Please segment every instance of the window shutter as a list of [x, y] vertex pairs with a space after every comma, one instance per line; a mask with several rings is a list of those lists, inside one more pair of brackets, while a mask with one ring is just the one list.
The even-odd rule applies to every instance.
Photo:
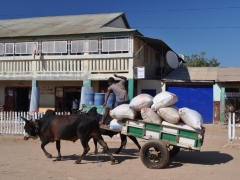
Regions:
[[27, 46], [25, 42], [23, 43], [15, 43], [15, 54], [26, 54], [27, 50]]
[[14, 54], [14, 43], [6, 43], [5, 46], [5, 54]]
[[102, 52], [109, 52], [108, 44], [108, 40], [107, 39], [103, 39], [102, 42]]
[[34, 42], [28, 42], [26, 43], [27, 45], [27, 52], [25, 53], [29, 54], [33, 54], [35, 49], [37, 53], [38, 49], [38, 43]]
[[2, 43], [0, 43], [0, 55], [4, 55], [4, 44]]
[[98, 40], [89, 40], [89, 52], [98, 52]]
[[77, 53], [92, 52], [97, 52], [98, 50], [98, 41], [96, 40], [79, 40], [75, 41], [72, 41], [71, 44], [72, 48], [71, 49], [71, 53]]
[[129, 51], [129, 38], [127, 37], [116, 37], [114, 38], [107, 38], [102, 40], [102, 52], [106, 52], [123, 51]]
[[55, 53], [67, 53], [67, 41], [55, 41]]
[[67, 53], [67, 41], [51, 41], [47, 42], [43, 42], [42, 45], [42, 53]]

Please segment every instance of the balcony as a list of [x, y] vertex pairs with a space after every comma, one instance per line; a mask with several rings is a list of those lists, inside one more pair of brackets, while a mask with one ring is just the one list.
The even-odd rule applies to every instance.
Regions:
[[70, 55], [40, 56], [10, 56], [0, 57], [0, 79], [3, 80], [61, 80], [80, 80], [92, 78], [103, 77], [103, 76], [98, 74], [109, 74], [119, 72], [128, 74], [132, 68], [133, 54], [129, 53], [123, 54], [112, 54], [78, 55]]

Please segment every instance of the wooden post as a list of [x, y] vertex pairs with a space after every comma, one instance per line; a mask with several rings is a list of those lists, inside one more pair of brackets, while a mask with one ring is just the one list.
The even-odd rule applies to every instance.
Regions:
[[134, 79], [128, 79], [128, 95], [131, 101], [133, 99], [134, 93]]
[[225, 119], [225, 87], [221, 87], [221, 97], [220, 106], [221, 104], [220, 114], [221, 116], [220, 117], [221, 123], [224, 123]]

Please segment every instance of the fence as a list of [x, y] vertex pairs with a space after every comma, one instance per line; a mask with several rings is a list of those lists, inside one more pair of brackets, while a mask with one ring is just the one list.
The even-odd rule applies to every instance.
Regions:
[[[20, 117], [23, 117], [29, 120], [31, 117], [28, 112], [7, 112], [3, 111], [5, 112], [0, 112], [0, 134], [23, 134], [25, 133], [24, 129], [25, 121]], [[32, 115], [32, 119], [39, 119], [45, 114], [43, 113], [35, 113]], [[70, 115], [70, 112], [56, 112], [57, 115]]]
[[240, 139], [240, 137], [237, 137], [236, 134], [236, 128], [240, 127], [240, 124], [236, 124], [235, 113], [229, 113], [228, 122], [228, 142], [231, 143], [232, 143], [232, 140], [236, 139]]
[[[21, 116], [27, 119], [30, 119], [30, 115], [26, 112], [0, 112], [0, 133], [3, 134], [24, 134], [24, 126], [25, 122], [21, 117]], [[33, 119], [37, 119], [41, 117], [42, 117], [43, 113], [35, 113], [34, 112]]]

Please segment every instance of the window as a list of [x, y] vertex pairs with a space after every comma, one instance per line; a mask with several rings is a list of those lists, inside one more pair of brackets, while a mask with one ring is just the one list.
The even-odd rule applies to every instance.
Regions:
[[67, 41], [49, 41], [47, 42], [42, 42], [42, 53], [67, 53]]
[[74, 40], [76, 41], [71, 41], [71, 53], [77, 53], [92, 52], [98, 52], [98, 40]]
[[102, 52], [112, 52], [121, 51], [119, 52], [124, 51], [129, 51], [129, 37], [104, 37], [102, 40]]
[[0, 43], [0, 55], [4, 55], [4, 44], [2, 43]]
[[14, 43], [5, 43], [5, 54], [14, 54]]
[[15, 54], [34, 54], [34, 51], [37, 50], [38, 44], [39, 43], [31, 42], [23, 42], [21, 43], [15, 43]]

